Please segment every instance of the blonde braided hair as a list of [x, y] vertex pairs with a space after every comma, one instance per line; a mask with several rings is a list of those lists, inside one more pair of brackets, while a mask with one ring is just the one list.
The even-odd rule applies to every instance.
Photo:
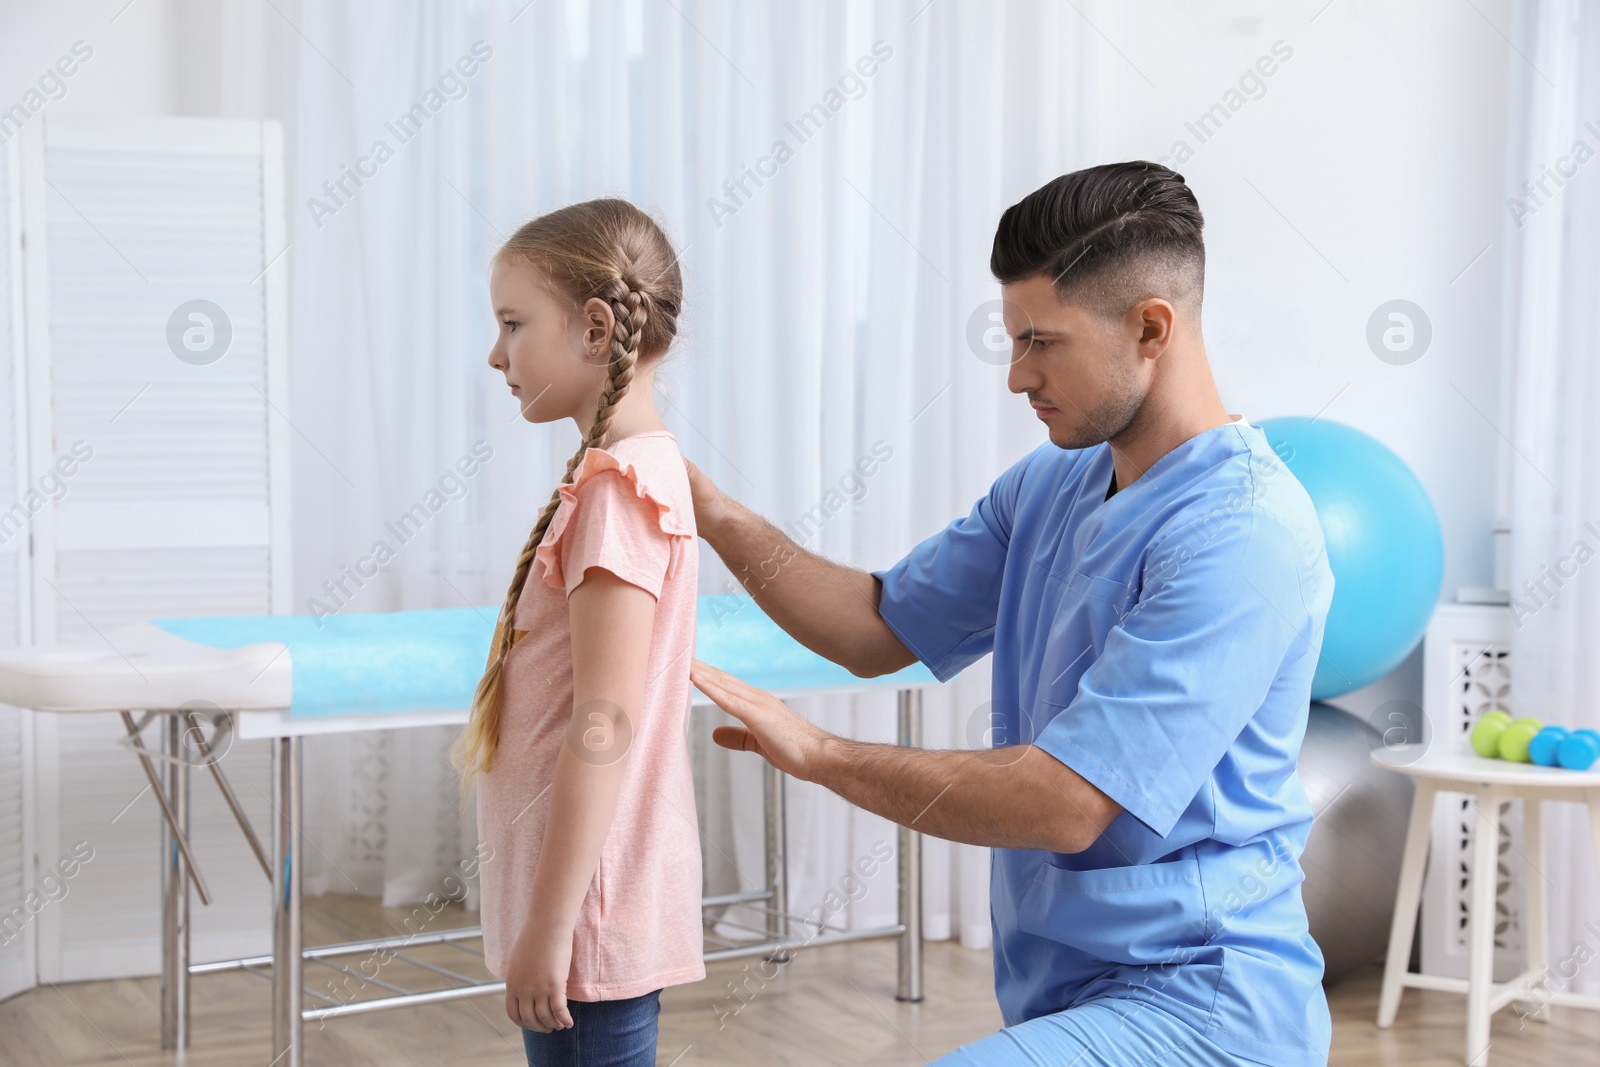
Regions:
[[451, 764], [462, 773], [462, 803], [475, 776], [491, 769], [497, 748], [504, 695], [504, 662], [514, 642], [514, 612], [539, 547], [561, 502], [561, 488], [570, 484], [588, 449], [607, 445], [612, 416], [631, 385], [639, 360], [660, 357], [673, 340], [681, 297], [681, 279], [669, 241], [654, 221], [626, 200], [604, 199], [572, 205], [528, 223], [509, 239], [498, 255], [521, 257], [542, 270], [581, 305], [592, 297], [606, 300], [613, 312], [608, 371], [592, 426], [569, 461], [560, 483], [542, 510], [522, 550], [499, 615], [486, 669], [477, 686], [467, 727], [451, 748]]

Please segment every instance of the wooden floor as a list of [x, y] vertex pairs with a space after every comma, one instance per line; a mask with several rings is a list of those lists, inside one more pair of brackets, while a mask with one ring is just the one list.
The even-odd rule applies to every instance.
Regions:
[[[745, 960], [713, 964], [706, 983], [669, 988], [663, 995], [658, 1064], [691, 1067], [726, 1065], [920, 1065], [999, 1027], [989, 954], [936, 941], [926, 945], [925, 1002], [905, 1005], [895, 1001], [896, 951], [890, 940], [809, 949], [776, 971]], [[46, 986], [0, 1003], [0, 1064], [17, 1067], [68, 1065], [268, 1067], [270, 985], [258, 977], [236, 973], [194, 977], [192, 1047], [184, 1057], [159, 1050], [159, 985], [155, 977]], [[505, 1017], [500, 996], [488, 997], [346, 1017], [307, 1026], [307, 1064], [346, 1067], [400, 1067], [404, 1065], [514, 1065], [524, 1063], [519, 1029]], [[1372, 1026], [1380, 971], [1375, 967], [1329, 990], [1335, 1026], [1332, 1064], [1450, 1066], [1462, 1062], [1464, 997], [1408, 990], [1395, 1027], [1385, 1032]], [[1600, 1042], [1600, 1014], [1555, 1007], [1550, 1023], [1521, 1023], [1511, 1010], [1495, 1015], [1490, 1062], [1497, 1067], [1595, 1063]], [[407, 910], [381, 908], [368, 898], [327, 896], [307, 902], [306, 924], [311, 944], [393, 933]], [[429, 947], [411, 954], [464, 974], [487, 975], [459, 950]], [[378, 977], [409, 988], [432, 988], [438, 977], [393, 960]], [[307, 963], [307, 985], [320, 990], [336, 972]], [[444, 914], [433, 925], [472, 925], [476, 916]]]

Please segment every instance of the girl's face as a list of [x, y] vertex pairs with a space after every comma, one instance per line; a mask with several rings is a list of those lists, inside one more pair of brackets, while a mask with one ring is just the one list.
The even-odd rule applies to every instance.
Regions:
[[528, 422], [551, 423], [593, 408], [606, 380], [612, 318], [608, 305], [594, 298], [579, 308], [536, 267], [522, 260], [499, 258], [493, 264], [488, 286], [499, 332], [487, 359], [490, 366], [503, 373]]

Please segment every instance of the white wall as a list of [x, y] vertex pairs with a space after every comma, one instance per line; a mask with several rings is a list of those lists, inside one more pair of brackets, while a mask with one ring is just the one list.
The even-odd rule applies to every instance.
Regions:
[[92, 53], [59, 88], [47, 85], [34, 99], [49, 98], [42, 110], [152, 115], [175, 113], [178, 72], [173, 0], [53, 0], [49, 3], [0, 0], [0, 111], [26, 100], [30, 90], [40, 90], [40, 78], [52, 72], [58, 58], [70, 54], [74, 43], [81, 40]]
[[[1147, 0], [1136, 5], [1102, 4], [1104, 100], [1097, 140], [1103, 158], [1161, 158], [1181, 139], [1193, 150], [1192, 158], [1167, 160], [1194, 188], [1208, 223], [1208, 289], [1203, 313], [1208, 350], [1228, 410], [1259, 418], [1315, 413], [1373, 434], [1400, 455], [1423, 482], [1441, 517], [1446, 553], [1443, 600], [1453, 600], [1458, 586], [1491, 586], [1496, 457], [1501, 440], [1498, 375], [1505, 212], [1502, 181], [1506, 136], [1507, 2], [1319, 0], [1291, 4], [1227, 0], [1197, 6], [1174, 0]], [[1397, 297], [1420, 304], [1433, 324], [1432, 345], [1418, 362], [1398, 367], [1377, 359], [1364, 339], [1368, 318], [1379, 304]], [[1237, 107], [1203, 143], [1187, 128], [1279, 41], [1291, 54]], [[1420, 653], [1392, 676], [1337, 703], [1361, 714], [1396, 696], [1420, 703]]]

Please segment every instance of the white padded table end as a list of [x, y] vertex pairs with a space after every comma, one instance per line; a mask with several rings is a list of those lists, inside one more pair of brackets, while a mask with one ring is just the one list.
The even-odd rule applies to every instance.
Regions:
[[228, 649], [214, 648], [181, 638], [145, 621], [103, 629], [104, 640], [0, 650], [0, 702], [23, 708], [52, 712], [173, 711], [203, 700], [225, 710], [276, 710], [290, 707], [292, 691], [292, 663], [286, 645], [268, 642]]

